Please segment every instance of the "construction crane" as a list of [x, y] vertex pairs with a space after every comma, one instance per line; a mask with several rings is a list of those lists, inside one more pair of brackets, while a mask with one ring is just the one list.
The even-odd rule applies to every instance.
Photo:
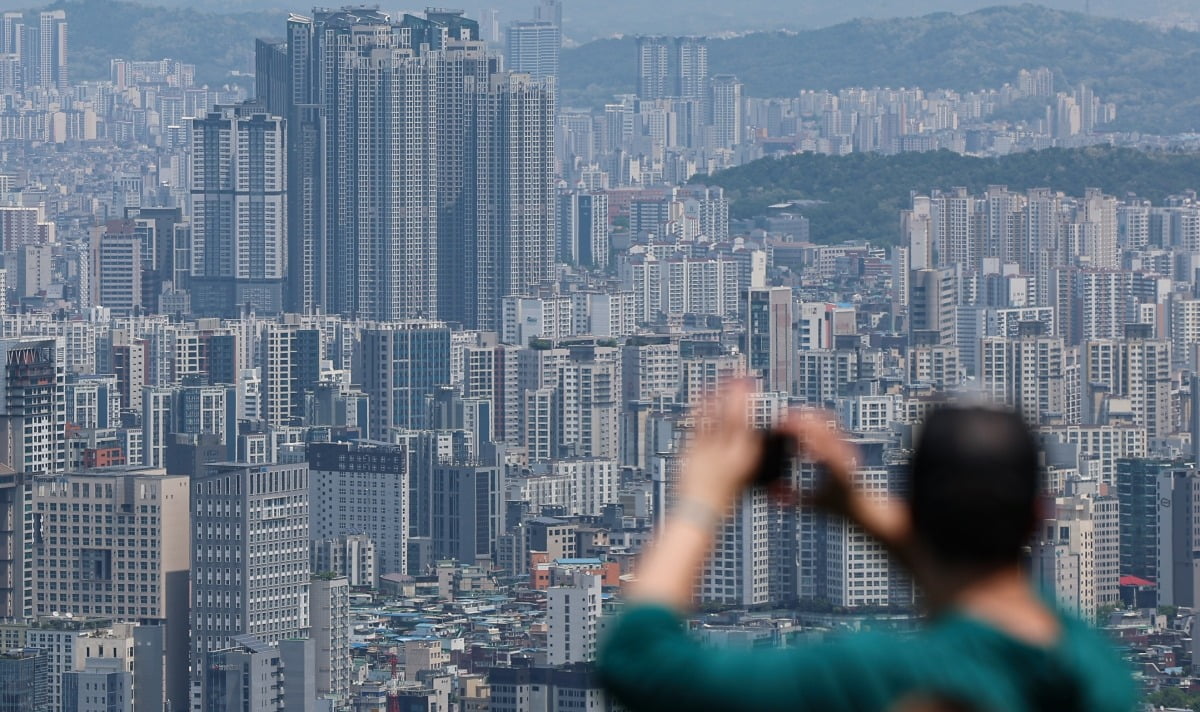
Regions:
[[387, 695], [387, 712], [401, 712], [399, 689], [398, 657], [394, 652], [389, 656], [391, 679], [391, 683]]

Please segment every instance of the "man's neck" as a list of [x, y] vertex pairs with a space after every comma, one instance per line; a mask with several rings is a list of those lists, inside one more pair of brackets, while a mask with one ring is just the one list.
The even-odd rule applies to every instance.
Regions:
[[1018, 640], [1040, 647], [1049, 647], [1055, 644], [1061, 634], [1061, 626], [1057, 616], [1034, 590], [1025, 574], [1019, 567], [1014, 566], [999, 570], [971, 580], [946, 592], [942, 605], [934, 604], [943, 609], [953, 609], [986, 623]]

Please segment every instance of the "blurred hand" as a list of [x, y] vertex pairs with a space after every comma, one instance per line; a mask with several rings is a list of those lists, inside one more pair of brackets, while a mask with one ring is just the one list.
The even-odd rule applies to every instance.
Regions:
[[818, 491], [799, 493], [802, 497], [811, 497], [816, 505], [847, 516], [855, 489], [853, 478], [857, 456], [857, 450], [846, 441], [843, 434], [836, 425], [836, 416], [830, 413], [809, 409], [793, 410], [777, 427], [795, 439], [799, 456], [823, 468], [825, 476], [818, 479]]
[[718, 400], [708, 402], [702, 411], [708, 422], [701, 422], [696, 436], [684, 456], [679, 485], [679, 496], [701, 502], [722, 510], [750, 483], [762, 453], [762, 440], [760, 434], [751, 428], [747, 412], [749, 404], [750, 386], [747, 382], [738, 380], [727, 387]]
[[810, 493], [798, 493], [802, 497], [808, 497], [813, 504], [852, 520], [877, 539], [911, 569], [913, 563], [911, 533], [911, 522], [907, 508], [903, 503], [892, 501], [884, 497], [870, 498], [855, 485], [854, 475], [857, 465], [858, 453], [835, 425], [836, 417], [830, 414], [812, 410], [796, 410], [777, 427], [796, 438], [800, 456], [824, 468], [825, 476], [818, 481], [817, 491]]

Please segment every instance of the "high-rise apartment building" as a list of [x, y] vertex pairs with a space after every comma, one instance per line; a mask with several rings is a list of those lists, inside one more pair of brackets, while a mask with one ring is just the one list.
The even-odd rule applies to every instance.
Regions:
[[294, 16], [289, 19], [286, 45], [258, 44], [259, 96], [269, 112], [285, 117], [291, 127], [288, 137], [290, 243], [288, 248], [291, 310], [318, 308], [380, 320], [430, 316], [436, 314], [436, 145], [435, 56], [418, 56], [402, 42], [400, 25], [376, 9], [319, 10], [312, 18]]
[[663, 98], [669, 95], [672, 90], [669, 83], [670, 51], [669, 38], [662, 36], [637, 36], [638, 54], [638, 97], [644, 100], [651, 100]]
[[283, 310], [283, 284], [288, 271], [287, 161], [285, 119], [267, 114], [259, 104], [219, 107], [202, 118], [192, 119], [191, 199], [192, 203], [191, 294], [192, 311], [198, 315], [236, 317], [247, 304], [259, 314], [275, 314]]
[[566, 573], [566, 580], [547, 589], [548, 654], [547, 663], [552, 666], [592, 662], [595, 658], [598, 622], [600, 611], [601, 578], [598, 574], [577, 571]]
[[314, 542], [322, 542], [339, 537], [361, 533], [369, 537], [373, 544], [378, 573], [406, 573], [409, 530], [409, 482], [406, 451], [401, 447], [373, 444], [312, 443], [307, 446], [311, 510], [311, 535]]
[[7, 465], [0, 464], [0, 618], [11, 619], [23, 619], [31, 617], [33, 608], [32, 593], [34, 520], [32, 514], [32, 489], [25, 474], [17, 472]]
[[1055, 597], [1060, 607], [1083, 619], [1093, 620], [1100, 607], [1119, 601], [1120, 545], [1118, 498], [1096, 492], [1056, 498], [1046, 504], [1047, 516], [1038, 523], [1034, 544], [1031, 548], [1033, 577], [1043, 590]]
[[344, 708], [349, 707], [351, 696], [351, 670], [350, 641], [351, 623], [349, 607], [350, 595], [350, 584], [345, 577], [338, 576], [317, 575], [312, 578], [310, 588], [311, 636], [314, 642], [315, 678], [316, 695], [333, 700], [335, 705]]
[[4, 397], [0, 404], [0, 424], [4, 425], [0, 437], [0, 463], [6, 463], [18, 472], [30, 474], [44, 474], [62, 472], [66, 458], [65, 437], [66, 418], [64, 341], [60, 338], [21, 337], [0, 340], [0, 361], [4, 369]]
[[192, 480], [192, 559], [191, 660], [193, 705], [200, 703], [208, 653], [232, 646], [235, 636], [250, 635], [268, 644], [309, 635], [310, 557], [309, 553], [309, 472], [306, 464], [253, 465], [242, 463], [217, 463]]
[[910, 343], [922, 345], [952, 345], [955, 341], [957, 306], [957, 290], [954, 270], [950, 268], [913, 270], [909, 276], [909, 287], [908, 306]]
[[672, 90], [677, 97], [701, 102], [705, 101], [708, 84], [708, 47], [706, 38], [697, 36], [684, 36], [675, 38], [675, 62], [673, 74]]
[[[693, 589], [693, 600], [702, 603], [741, 606], [760, 605], [793, 597], [796, 591], [785, 592], [772, 585], [773, 566], [779, 559], [790, 560], [788, 574], [794, 587], [798, 557], [793, 519], [787, 527], [773, 527], [768, 524], [774, 508], [764, 487], [747, 488], [726, 513], [717, 532], [715, 544]], [[770, 427], [783, 415], [787, 406], [787, 396], [776, 393], [759, 393], [752, 395], [747, 406], [747, 418], [753, 427]], [[664, 511], [670, 511], [675, 505], [675, 472], [673, 468], [667, 479]]]
[[70, 87], [68, 65], [68, 26], [66, 12], [62, 10], [48, 10], [38, 13], [38, 25], [35, 43], [29, 43], [29, 49], [36, 47], [36, 55], [28, 54], [27, 62], [37, 60], [33, 68], [33, 84], [48, 89], [54, 89], [64, 95]]
[[430, 495], [432, 552], [435, 559], [453, 559], [461, 563], [474, 564], [481, 560], [490, 560], [495, 556], [497, 541], [505, 529], [503, 502], [505, 488], [503, 466], [468, 464], [435, 464], [432, 469]]
[[1171, 342], [1164, 340], [1140, 338], [1135, 337], [1124, 340], [1088, 340], [1081, 345], [1080, 391], [1081, 395], [1081, 416], [1087, 424], [1102, 424], [1126, 411], [1136, 425], [1146, 428], [1149, 438], [1163, 437], [1171, 431]]
[[296, 320], [288, 318], [284, 323], [268, 323], [262, 340], [261, 385], [261, 418], [272, 426], [296, 425], [300, 422], [304, 411], [305, 392], [314, 388], [318, 380], [321, 355], [321, 339], [318, 331], [302, 327]]
[[1001, 337], [986, 337], [981, 340], [976, 371], [983, 393], [997, 403], [1005, 404], [1019, 411], [1033, 424], [1062, 416], [1066, 408], [1067, 382], [1065, 354], [1062, 340], [1055, 337], [1031, 335], [1012, 339]]
[[646, 101], [674, 97], [691, 100], [704, 104], [709, 98], [708, 50], [706, 38], [697, 36], [666, 37], [662, 36], [637, 36], [638, 56], [638, 97]]
[[163, 627], [165, 636], [166, 696], [180, 706], [187, 701], [189, 577], [189, 483], [187, 477], [166, 475], [162, 469], [119, 466], [35, 478], [31, 502], [36, 531], [33, 543], [35, 573], [32, 578], [33, 614], [47, 617], [53, 613], [107, 618]]
[[711, 125], [712, 137], [710, 143], [712, 148], [732, 149], [743, 142], [743, 118], [742, 95], [743, 86], [736, 76], [728, 74], [721, 74], [712, 76], [710, 83], [709, 111], [711, 115]]
[[525, 73], [537, 78], [557, 78], [559, 70], [559, 58], [562, 42], [560, 27], [551, 21], [533, 21], [531, 22], [515, 22], [509, 25], [506, 32], [506, 57], [509, 68], [517, 72]]
[[501, 300], [508, 295], [525, 293], [552, 280], [555, 257], [556, 214], [553, 181], [554, 147], [553, 124], [556, 97], [553, 82], [520, 74], [494, 74], [477, 99], [477, 143], [479, 150], [473, 178], [476, 188], [474, 203], [468, 208], [476, 212], [474, 245], [467, 239], [467, 265], [462, 284], [469, 312], [463, 322], [470, 327], [495, 330], [499, 325]]
[[[824, 597], [836, 606], [846, 607], [908, 605], [912, 600], [904, 600], [905, 588], [896, 584], [903, 575], [894, 566], [882, 545], [864, 533], [860, 526], [840, 517], [828, 517], [820, 516], [816, 546], [823, 548], [813, 552], [820, 563], [817, 573], [819, 582], [823, 584]], [[861, 466], [854, 474], [855, 483], [868, 497], [880, 499], [895, 491], [903, 474], [903, 470], [877, 462]]]
[[43, 206], [24, 207], [18, 206], [0, 207], [0, 248], [4, 251], [13, 251], [24, 245], [42, 245], [56, 242], [56, 224], [45, 220], [45, 210]]
[[142, 241], [142, 273], [141, 278], [142, 304], [151, 314], [164, 312], [163, 292], [171, 290], [179, 292], [188, 288], [191, 270], [191, 255], [192, 233], [190, 223], [185, 220], [182, 207], [126, 207], [123, 218], [131, 224], [131, 233]]
[[559, 195], [558, 229], [559, 233], [558, 260], [584, 267], [602, 270], [607, 268], [610, 260], [609, 221], [608, 213], [609, 203], [607, 193], [583, 193], [571, 191]]
[[363, 330], [360, 354], [356, 358], [356, 367], [361, 368], [359, 381], [370, 400], [369, 435], [373, 440], [390, 441], [389, 431], [396, 428], [417, 429], [426, 427], [426, 399], [437, 387], [450, 385], [450, 329], [445, 323], [426, 321], [409, 321], [390, 324], [384, 327]]
[[792, 290], [788, 287], [750, 288], [748, 295], [747, 355], [749, 368], [755, 371], [762, 377], [765, 391], [791, 393], [795, 367], [796, 337], [794, 309]]
[[555, 92], [553, 79], [500, 71], [501, 64], [479, 39], [479, 26], [455, 11], [429, 10], [424, 18], [406, 15], [399, 22], [374, 9], [318, 10], [313, 18], [291, 17], [286, 44], [259, 43], [259, 95], [270, 111], [289, 119], [291, 287], [293, 310], [316, 308], [374, 319], [445, 318], [473, 327], [497, 328], [500, 299], [549, 280], [554, 262], [553, 135]]
[[[1164, 516], [1161, 512], [1174, 503], [1176, 472], [1181, 480], [1186, 478], [1188, 473], [1183, 462], [1161, 458], [1130, 457], [1117, 459], [1115, 481], [1119, 506], [1119, 517], [1121, 574], [1135, 576], [1156, 582], [1160, 580], [1160, 539], [1172, 540], [1172, 534], [1162, 538], [1161, 531], [1171, 529], [1173, 516]], [[1180, 501], [1190, 508], [1191, 504]], [[1182, 488], [1179, 494], [1184, 495]]]
[[91, 280], [93, 304], [111, 309], [114, 314], [129, 316], [143, 313], [143, 246], [141, 238], [134, 231], [132, 222], [125, 220], [113, 220], [92, 230], [91, 261], [93, 272]]
[[930, 200], [932, 233], [932, 248], [937, 255], [939, 267], [953, 268], [958, 265], [967, 270], [977, 270], [982, 254], [982, 241], [980, 235], [982, 224], [978, 200], [962, 187], [949, 192], [936, 195]]
[[563, 25], [563, 9], [562, 0], [540, 0], [534, 7], [534, 19], [538, 21], [550, 23], [561, 29]]

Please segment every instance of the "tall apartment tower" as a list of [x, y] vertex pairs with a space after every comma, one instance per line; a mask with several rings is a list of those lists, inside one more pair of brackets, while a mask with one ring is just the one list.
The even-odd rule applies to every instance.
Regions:
[[472, 178], [475, 188], [475, 244], [468, 239], [467, 254], [474, 259], [468, 261], [463, 285], [468, 311], [464, 321], [470, 328], [498, 330], [501, 319], [501, 302], [506, 295], [523, 294], [552, 279], [555, 260], [556, 211], [553, 181], [555, 92], [553, 81], [520, 74], [493, 74], [477, 100], [477, 161]]
[[[727, 513], [720, 526], [714, 547], [693, 590], [693, 599], [698, 603], [740, 606], [760, 605], [785, 599], [787, 595], [772, 585], [774, 563], [781, 558], [789, 561], [794, 582], [799, 559], [794, 524], [788, 537], [786, 527], [776, 526], [772, 520], [776, 509], [764, 487], [753, 487], [745, 490]], [[777, 393], [755, 393], [747, 404], [747, 417], [753, 427], [771, 427], [785, 414], [788, 402], [787, 397]], [[675, 506], [675, 473], [668, 475], [666, 512]]]
[[[48, 616], [52, 613], [108, 618], [162, 627], [164, 636], [165, 694], [175, 705], [186, 705], [187, 695], [189, 580], [189, 551], [190, 491], [188, 477], [166, 475], [162, 469], [124, 466], [37, 477], [32, 488], [32, 510], [36, 526], [33, 547], [35, 573], [32, 579], [33, 616]], [[81, 526], [91, 534], [82, 538], [66, 535], [70, 529]], [[64, 580], [72, 581], [70, 593], [60, 586]]]
[[559, 195], [559, 238], [558, 257], [560, 261], [596, 269], [605, 269], [609, 264], [609, 247], [608, 196], [604, 193], [583, 193], [571, 191]]
[[447, 463], [434, 465], [431, 478], [432, 489], [430, 494], [432, 554], [437, 559], [454, 559], [463, 563], [474, 564], [482, 560], [490, 560], [495, 556], [497, 542], [505, 529], [503, 502], [505, 489], [504, 466]]
[[206, 654], [233, 646], [235, 636], [251, 635], [268, 644], [308, 636], [310, 579], [309, 534], [309, 474], [307, 464], [252, 465], [243, 463], [217, 463], [192, 481], [192, 564], [191, 659], [193, 707], [200, 702]]
[[93, 304], [109, 308], [114, 315], [128, 316], [143, 312], [143, 278], [142, 259], [144, 253], [142, 239], [134, 231], [132, 222], [127, 220], [110, 220], [104, 225], [93, 228], [91, 235], [90, 263], [93, 271], [91, 282]]
[[18, 472], [28, 474], [53, 474], [64, 470], [66, 459], [65, 437], [66, 419], [65, 369], [65, 344], [62, 338], [21, 337], [0, 340], [0, 361], [4, 369], [4, 397], [0, 402], [0, 462], [8, 465]]
[[350, 632], [351, 628], [349, 607], [350, 595], [350, 585], [345, 576], [313, 576], [310, 589], [311, 633], [315, 650], [316, 692], [318, 696], [334, 700], [335, 706], [348, 707], [350, 702], [351, 680]]
[[563, 24], [563, 11], [562, 0], [540, 0], [534, 7], [534, 19], [538, 21], [550, 23], [561, 29]]
[[908, 303], [910, 343], [916, 345], [951, 345], [955, 344], [957, 305], [957, 295], [955, 273], [951, 268], [931, 269], [914, 269], [909, 276], [909, 292]]
[[354, 362], [361, 370], [358, 379], [370, 400], [369, 435], [372, 440], [389, 441], [389, 429], [420, 429], [426, 427], [426, 400], [438, 387], [450, 385], [450, 329], [444, 322], [408, 321], [389, 325], [385, 328], [365, 329], [362, 333], [361, 349]]
[[24, 13], [17, 11], [8, 11], [0, 15], [0, 54], [14, 54], [20, 56], [22, 53], [25, 39], [24, 32]]
[[1029, 422], [1036, 424], [1062, 416], [1067, 406], [1067, 376], [1065, 347], [1061, 338], [1047, 336], [1027, 335], [1016, 338], [996, 337], [984, 337], [980, 342], [976, 372], [984, 394], [995, 402], [1006, 405], [1022, 413]]
[[261, 343], [262, 419], [272, 426], [295, 425], [299, 423], [304, 411], [304, 394], [307, 389], [312, 389], [319, 378], [318, 370], [321, 357], [320, 335], [316, 330], [301, 328], [299, 323], [293, 320], [283, 323], [268, 323]]
[[673, 91], [679, 98], [705, 101], [709, 77], [708, 70], [708, 47], [706, 38], [697, 36], [683, 36], [675, 39], [675, 64], [673, 73]]
[[638, 96], [645, 101], [667, 97], [672, 89], [669, 84], [670, 51], [669, 38], [662, 36], [638, 36], [637, 40], [638, 52]]
[[743, 86], [736, 76], [729, 74], [713, 75], [710, 84], [710, 93], [709, 110], [711, 114], [712, 134], [711, 147], [716, 148], [731, 149], [742, 143], [743, 112], [742, 101]]
[[554, 262], [553, 125], [555, 92], [553, 79], [502, 71], [499, 57], [488, 54], [477, 24], [456, 11], [428, 10], [424, 18], [407, 15], [397, 22], [376, 9], [348, 8], [289, 18], [286, 44], [258, 43], [259, 94], [269, 111], [288, 118], [289, 203], [290, 304], [294, 311], [317, 309], [374, 319], [443, 318], [474, 328], [495, 328], [501, 298], [549, 280]]
[[395, 319], [436, 314], [436, 254], [435, 187], [438, 165], [434, 155], [436, 143], [435, 56], [417, 56], [402, 38], [413, 33], [436, 44], [444, 41], [444, 34], [405, 32], [384, 13], [366, 8], [318, 11], [312, 18], [293, 16], [288, 20], [286, 45], [258, 43], [258, 98], [267, 103], [267, 110], [288, 120], [289, 187], [289, 310], [308, 311], [315, 308], [373, 319]]
[[260, 105], [224, 106], [192, 121], [192, 160], [191, 193], [193, 211], [191, 282], [192, 308], [196, 315], [235, 318], [246, 304], [260, 314], [276, 314], [284, 310], [283, 290], [288, 268], [286, 242], [288, 232], [286, 131], [284, 118], [266, 114]]
[[32, 585], [33, 565], [32, 542], [33, 538], [32, 489], [25, 474], [16, 472], [6, 465], [0, 464], [0, 619], [24, 619], [32, 617]]
[[792, 291], [788, 286], [767, 288], [751, 288], [748, 293], [749, 325], [747, 331], [747, 346], [748, 366], [762, 377], [765, 391], [791, 393], [796, 347], [795, 320]]
[[506, 57], [510, 68], [517, 72], [526, 73], [536, 78], [557, 78], [559, 71], [559, 59], [562, 42], [560, 27], [552, 22], [546, 21], [534, 21], [530, 22], [515, 22], [509, 25], [506, 35]]
[[936, 253], [939, 267], [951, 268], [958, 264], [969, 270], [978, 269], [983, 246], [980, 237], [982, 217], [979, 211], [979, 200], [960, 187], [946, 193], [934, 196], [931, 200], [932, 248]]
[[595, 653], [601, 594], [601, 576], [580, 571], [569, 573], [569, 580], [547, 589], [548, 652], [547, 663], [552, 666], [592, 662], [595, 658]]
[[36, 84], [48, 89], [52, 88], [64, 95], [70, 87], [68, 67], [68, 45], [67, 18], [65, 10], [40, 11], [38, 18], [36, 69]]
[[365, 534], [374, 543], [379, 573], [406, 573], [409, 532], [409, 480], [406, 452], [403, 447], [386, 445], [354, 446], [344, 443], [310, 443], [307, 448], [310, 481], [311, 535], [314, 543], [357, 533]]

